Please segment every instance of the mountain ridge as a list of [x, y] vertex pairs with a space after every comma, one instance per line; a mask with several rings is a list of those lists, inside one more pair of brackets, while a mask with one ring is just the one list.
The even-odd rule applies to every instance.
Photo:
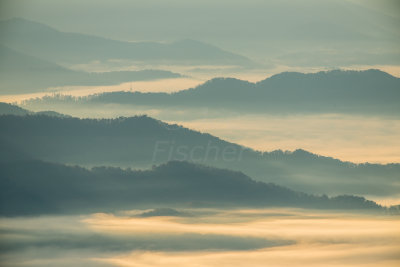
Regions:
[[124, 82], [146, 80], [151, 80], [183, 77], [180, 74], [162, 70], [117, 71], [109, 72], [102, 72], [94, 73], [72, 70], [51, 62], [19, 52], [0, 44], [0, 77], [1, 81], [0, 88], [2, 94], [9, 94], [30, 93], [44, 90], [49, 87], [66, 86], [81, 86], [108, 85], [119, 84]]
[[120, 92], [108, 92], [70, 99], [64, 99], [55, 97], [45, 99], [27, 100], [22, 104], [27, 106], [36, 104], [47, 105], [46, 100], [57, 103], [85, 105], [86, 104], [122, 104], [134, 106], [165, 108], [206, 108], [233, 111], [237, 110], [245, 113], [276, 113], [280, 114], [303, 113], [339, 113], [383, 115], [392, 115], [397, 116], [400, 112], [400, 79], [382, 71], [372, 69], [363, 71], [337, 70], [308, 73], [289, 72], [281, 73], [255, 83], [233, 78], [214, 78], [196, 87], [170, 93], [157, 92], [153, 93], [118, 91]]
[[32, 55], [60, 63], [68, 63], [72, 64], [85, 63], [95, 60], [119, 59], [128, 59], [140, 61], [145, 60], [146, 62], [167, 60], [171, 62], [187, 61], [188, 60], [210, 64], [227, 64], [250, 65], [254, 64], [250, 59], [221, 49], [215, 46], [197, 41], [191, 41], [183, 40], [167, 44], [154, 42], [130, 42], [115, 40], [98, 36], [76, 33], [59, 31], [47, 25], [19, 18], [15, 18], [10, 20], [4, 20], [0, 22], [0, 33], [7, 37], [1, 43], [11, 46]]
[[307, 193], [346, 194], [374, 195], [379, 196], [394, 196], [398, 194], [398, 185], [400, 169], [400, 163], [382, 165], [378, 164], [354, 164], [327, 157], [316, 155], [299, 149], [289, 153], [284, 151], [260, 152], [226, 141], [212, 135], [191, 130], [178, 125], [168, 124], [146, 116], [112, 119], [83, 119], [64, 117], [51, 117], [43, 115], [27, 116], [2, 115], [0, 119], [0, 139], [31, 155], [36, 159], [74, 165], [77, 164], [85, 166], [110, 165], [123, 167], [146, 168], [173, 160], [184, 160], [226, 169], [241, 171], [258, 181], [271, 182]]
[[270, 183], [257, 182], [240, 172], [236, 172], [179, 161], [174, 161], [142, 171], [107, 167], [97, 167], [90, 170], [75, 166], [69, 166], [34, 160], [19, 159], [7, 162], [2, 161], [1, 152], [0, 159], [0, 199], [0, 216], [24, 216], [58, 214], [74, 214], [84, 212], [115, 212], [122, 209], [142, 208], [156, 205], [161, 206], [170, 205], [181, 207], [189, 206], [204, 207], [291, 207], [320, 209], [357, 210], [376, 212], [385, 212], [388, 210], [373, 202], [361, 197], [346, 195], [333, 197], [309, 195]]

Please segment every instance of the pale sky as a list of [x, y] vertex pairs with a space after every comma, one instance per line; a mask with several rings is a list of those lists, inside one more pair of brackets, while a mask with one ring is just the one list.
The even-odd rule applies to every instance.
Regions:
[[154, 0], [137, 0], [133, 1], [121, 0], [111, 1], [100, 0], [72, 1], [46, 0], [1, 0], [0, 19], [20, 17], [44, 23], [62, 31], [78, 32], [103, 36], [116, 39], [134, 41], [146, 40], [161, 41], [171, 41], [188, 38], [204, 41], [234, 52], [248, 56], [264, 63], [285, 63], [291, 65], [316, 65], [330, 67], [353, 64], [394, 64], [399, 61], [400, 21], [400, 3], [394, 0], [373, 1], [345, 0], [334, 0], [320, 1], [316, 0], [294, 1], [283, 0], [263, 1], [259, 0], [241, 1], [224, 0], [216, 1], [197, 1], [175, 0], [170, 1]]

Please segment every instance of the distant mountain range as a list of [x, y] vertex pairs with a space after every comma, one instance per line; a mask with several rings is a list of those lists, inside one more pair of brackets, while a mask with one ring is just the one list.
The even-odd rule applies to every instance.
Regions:
[[20, 116], [29, 115], [42, 115], [58, 117], [71, 117], [54, 111], [45, 111], [33, 112], [14, 105], [8, 103], [0, 102], [0, 115], [16, 115]]
[[0, 43], [7, 46], [30, 55], [53, 62], [60, 63], [73, 64], [86, 63], [97, 60], [103, 61], [111, 59], [120, 59], [136, 61], [151, 62], [160, 64], [177, 63], [185, 64], [189, 63], [192, 65], [198, 64], [239, 65], [252, 65], [254, 63], [246, 57], [225, 51], [217, 47], [194, 40], [183, 40], [172, 43], [142, 42], [130, 42], [113, 40], [100, 37], [82, 34], [61, 32], [46, 25], [24, 19], [16, 18], [0, 22], [0, 34], [2, 37]]
[[126, 71], [122, 71], [95, 73], [91, 73], [71, 70], [58, 65], [14, 50], [0, 44], [0, 94], [9, 94], [30, 93], [40, 91], [46, 91], [47, 87], [68, 86], [77, 86], [110, 85], [124, 83], [122, 82], [182, 77], [179, 74], [167, 71], [157, 70]]
[[113, 103], [130, 105], [135, 107], [142, 106], [164, 108], [204, 108], [225, 109], [237, 111], [242, 114], [258, 112], [277, 113], [283, 114], [290, 113], [350, 113], [398, 115], [400, 111], [400, 79], [382, 71], [372, 69], [364, 71], [349, 71], [337, 70], [306, 74], [293, 72], [286, 72], [278, 74], [256, 83], [230, 78], [215, 78], [195, 88], [184, 90], [174, 93], [111, 92], [93, 95], [87, 97], [71, 99], [67, 98], [48, 97], [44, 100], [37, 99], [26, 102], [26, 105], [35, 104], [45, 105], [51, 103], [90, 104], [108, 104]]
[[83, 213], [92, 212], [110, 212], [126, 209], [171, 205], [177, 207], [293, 207], [326, 209], [384, 211], [382, 207], [361, 197], [349, 196], [341, 196], [329, 198], [325, 196], [315, 196], [297, 192], [280, 186], [254, 181], [242, 173], [206, 167], [190, 163], [174, 161], [145, 171], [136, 171], [107, 167], [98, 167], [90, 170], [78, 167], [74, 167], [35, 160], [11, 148], [8, 144], [0, 143], [0, 216], [21, 216], [25, 215]]
[[400, 164], [355, 164], [313, 154], [303, 150], [298, 150], [291, 152], [276, 151], [268, 152], [261, 152], [246, 148], [236, 144], [227, 142], [211, 135], [190, 130], [177, 125], [167, 124], [146, 116], [112, 119], [84, 119], [38, 115], [33, 116], [29, 115], [25, 116], [3, 115], [0, 119], [0, 140], [21, 151], [35, 159], [68, 164], [75, 164], [87, 166], [96, 166], [100, 165], [142, 168], [148, 168], [156, 164], [161, 164], [173, 160], [183, 160], [231, 170], [240, 171], [259, 181], [270, 182], [308, 193], [325, 193], [330, 195], [351, 194], [385, 197], [398, 195], [400, 191], [399, 183], [400, 179]]

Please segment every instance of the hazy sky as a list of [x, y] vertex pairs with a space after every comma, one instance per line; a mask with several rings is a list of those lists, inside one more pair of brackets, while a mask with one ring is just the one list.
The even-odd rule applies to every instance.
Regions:
[[353, 64], [394, 64], [399, 61], [400, 19], [400, 1], [390, 0], [377, 1], [337, 0], [320, 1], [316, 0], [295, 1], [281, 0], [266, 1], [256, 0], [245, 1], [219, 0], [192, 1], [178, 0], [167, 1], [157, 0], [139, 0], [135, 1], [119, 0], [114, 1], [94, 0], [79, 1], [75, 0], [65, 1], [43, 0], [1, 0], [0, 18], [21, 17], [50, 25], [60, 30], [93, 34], [124, 40], [145, 40], [168, 41], [189, 38], [212, 43], [232, 51], [240, 53], [265, 62], [281, 62], [302, 65], [326, 65], [333, 66]]

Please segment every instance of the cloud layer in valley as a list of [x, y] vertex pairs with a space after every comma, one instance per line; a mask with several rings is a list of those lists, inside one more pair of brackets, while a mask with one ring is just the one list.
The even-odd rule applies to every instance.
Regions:
[[277, 266], [296, 266], [347, 265], [356, 266], [375, 265], [395, 266], [400, 263], [400, 259], [397, 252], [400, 245], [400, 232], [398, 228], [398, 218], [391, 216], [371, 216], [358, 214], [341, 214], [304, 210], [276, 209], [245, 210], [187, 209], [179, 212], [192, 213], [190, 217], [184, 216], [140, 217], [141, 210], [126, 211], [115, 214], [96, 214], [81, 216], [48, 216], [32, 218], [0, 218], [1, 251], [0, 258], [1, 266], [67, 266], [71, 263], [75, 266], [172, 266], [195, 266], [199, 265], [216, 266], [227, 266], [242, 264], [249, 266], [263, 266], [267, 264]]

